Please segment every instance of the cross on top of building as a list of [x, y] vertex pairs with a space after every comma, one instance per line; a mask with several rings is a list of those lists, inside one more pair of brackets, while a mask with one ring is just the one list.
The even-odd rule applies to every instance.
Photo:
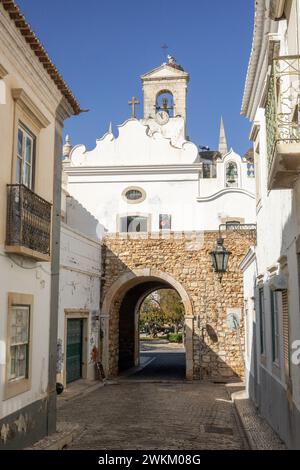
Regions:
[[135, 106], [141, 103], [133, 96], [131, 100], [128, 101], [128, 104], [132, 106], [132, 113], [131, 117], [134, 118], [136, 118], [136, 113]]

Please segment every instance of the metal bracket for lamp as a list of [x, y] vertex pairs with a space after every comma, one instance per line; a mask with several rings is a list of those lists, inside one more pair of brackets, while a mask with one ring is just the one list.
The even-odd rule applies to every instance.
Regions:
[[255, 238], [256, 232], [256, 224], [242, 224], [238, 222], [232, 222], [228, 222], [224, 224], [219, 224], [219, 237], [218, 237], [215, 249], [210, 252], [213, 267], [215, 272], [218, 273], [220, 282], [221, 282], [223, 275], [227, 270], [228, 261], [229, 257], [232, 253], [224, 247], [224, 239], [221, 234], [223, 228], [228, 231], [231, 231], [246, 235]]

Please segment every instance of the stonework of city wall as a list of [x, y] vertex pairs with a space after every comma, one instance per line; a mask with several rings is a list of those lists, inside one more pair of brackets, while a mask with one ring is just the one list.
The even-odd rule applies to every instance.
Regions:
[[[220, 282], [218, 276], [212, 269], [210, 251], [214, 249], [219, 233], [211, 232], [183, 234], [173, 233], [167, 236], [156, 234], [149, 235], [135, 234], [131, 236], [109, 235], [103, 240], [103, 282], [102, 289], [104, 304], [107, 292], [112, 292], [114, 285], [127, 273], [135, 273], [148, 269], [166, 274], [176, 281], [186, 292], [191, 305], [192, 315], [189, 311], [189, 320], [186, 324], [191, 331], [187, 335], [186, 349], [187, 361], [192, 362], [186, 366], [192, 371], [188, 378], [193, 379], [220, 379], [224, 380], [237, 376], [244, 376], [244, 360], [243, 281], [239, 265], [249, 248], [254, 242], [254, 232], [239, 233], [235, 232], [222, 232], [225, 247], [231, 252], [227, 271]], [[121, 289], [119, 294], [112, 299], [111, 308], [107, 311], [109, 344], [107, 351], [109, 355], [109, 371], [112, 376], [118, 374], [119, 322], [119, 308], [126, 291]], [[240, 321], [238, 330], [233, 328], [228, 319], [229, 313], [234, 313]]]

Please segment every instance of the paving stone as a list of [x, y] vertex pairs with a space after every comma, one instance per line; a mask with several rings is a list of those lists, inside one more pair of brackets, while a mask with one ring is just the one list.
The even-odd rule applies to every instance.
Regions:
[[264, 418], [260, 416], [254, 404], [246, 395], [244, 391], [240, 391], [232, 394], [232, 398], [236, 408], [240, 421], [248, 439], [249, 445], [252, 450], [282, 450], [287, 449], [285, 445], [276, 433], [270, 426]]
[[229, 398], [224, 385], [200, 382], [156, 382], [124, 381], [120, 380], [96, 390], [85, 396], [83, 401], [79, 396], [70, 402], [66, 402], [59, 410], [59, 421], [78, 424], [84, 431], [67, 448], [72, 449], [87, 449], [108, 450], [112, 449], [133, 450], [151, 450], [155, 449], [170, 450], [234, 449], [247, 449], [247, 443], [235, 415], [234, 406]]

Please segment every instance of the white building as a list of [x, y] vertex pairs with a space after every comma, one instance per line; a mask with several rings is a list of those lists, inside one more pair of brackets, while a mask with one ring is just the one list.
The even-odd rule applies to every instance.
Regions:
[[140, 120], [135, 118], [135, 110], [136, 102], [134, 98], [130, 101], [132, 108], [132, 117], [118, 127], [118, 136], [113, 134], [111, 126], [106, 134], [96, 141], [96, 147], [88, 152], [84, 145], [75, 146], [71, 151], [69, 157], [63, 164], [68, 177], [68, 191], [111, 232], [156, 232], [160, 230], [187, 231], [216, 230], [222, 222], [234, 221], [244, 223], [253, 223], [255, 218], [255, 189], [253, 165], [251, 160], [241, 157], [232, 150], [228, 151], [223, 125], [221, 127], [219, 152], [199, 151], [198, 147], [186, 138], [186, 98], [189, 75], [170, 56], [168, 62], [141, 77], [144, 95], [144, 117]]
[[58, 326], [57, 381], [61, 383], [66, 387], [70, 383], [81, 378], [91, 380], [95, 379], [95, 361], [98, 357], [100, 329], [99, 324], [99, 312], [101, 285], [101, 248], [100, 239], [103, 229], [95, 218], [80, 204], [71, 196], [67, 192], [64, 184], [62, 194], [62, 214], [60, 256], [59, 303]]
[[60, 217], [60, 187], [62, 131], [65, 118], [80, 112], [79, 105], [13, 0], [0, 0], [0, 150], [1, 160], [0, 183], [0, 386], [0, 449], [19, 449], [56, 430], [56, 369], [57, 317]]
[[247, 381], [249, 394], [258, 407], [260, 412], [286, 442], [290, 448], [300, 448], [300, 376], [299, 361], [300, 319], [300, 181], [300, 129], [299, 124], [300, 68], [300, 0], [257, 0], [255, 4], [255, 20], [254, 35], [242, 107], [242, 112], [253, 124], [250, 137], [253, 141], [256, 181], [257, 246], [250, 251], [243, 262], [245, 290], [245, 309], [247, 316]]

